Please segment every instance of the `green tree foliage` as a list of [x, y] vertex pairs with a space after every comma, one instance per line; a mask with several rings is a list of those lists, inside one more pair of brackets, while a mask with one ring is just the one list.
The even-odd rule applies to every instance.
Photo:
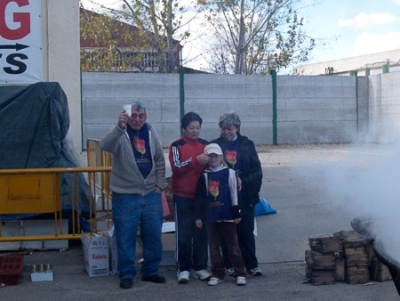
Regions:
[[211, 24], [215, 31], [215, 43], [211, 45], [210, 55], [208, 59], [210, 65], [214, 72], [225, 74], [268, 74], [273, 69], [277, 71], [290, 65], [307, 61], [311, 51], [315, 46], [315, 40], [309, 37], [302, 31], [303, 19], [298, 17], [298, 12], [293, 8], [301, 1], [291, 0], [210, 0], [205, 4], [210, 5], [205, 19]]

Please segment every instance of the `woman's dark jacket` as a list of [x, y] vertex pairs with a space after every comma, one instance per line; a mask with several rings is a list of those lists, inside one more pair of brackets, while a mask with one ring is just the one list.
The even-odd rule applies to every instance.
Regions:
[[[237, 138], [242, 164], [241, 164], [243, 169], [239, 176], [242, 182], [242, 186], [244, 190], [240, 195], [243, 196], [239, 202], [249, 202], [249, 204], [253, 206], [259, 202], [259, 193], [261, 188], [263, 175], [261, 165], [254, 143], [247, 137], [241, 135], [238, 131]], [[221, 148], [224, 154], [229, 141], [220, 137], [210, 142], [213, 143], [217, 143]]]

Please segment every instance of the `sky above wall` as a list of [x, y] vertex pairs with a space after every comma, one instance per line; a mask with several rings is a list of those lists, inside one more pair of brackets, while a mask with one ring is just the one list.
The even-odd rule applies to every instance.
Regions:
[[[305, 21], [305, 32], [310, 36], [317, 39], [318, 45], [313, 51], [308, 63], [315, 63], [352, 57], [397, 49], [400, 49], [400, 0], [304, 0], [300, 6], [299, 16], [303, 16]], [[190, 26], [190, 30], [196, 35], [202, 35], [201, 38], [190, 40], [191, 42], [184, 45], [183, 52], [183, 58], [186, 63], [185, 66], [197, 69], [205, 69], [205, 63], [201, 53], [205, 51], [203, 42], [210, 38], [203, 35], [204, 28], [197, 25], [202, 18], [198, 17]], [[86, 9], [100, 9], [96, 3], [109, 7], [117, 8], [123, 2], [119, 0], [80, 0]]]

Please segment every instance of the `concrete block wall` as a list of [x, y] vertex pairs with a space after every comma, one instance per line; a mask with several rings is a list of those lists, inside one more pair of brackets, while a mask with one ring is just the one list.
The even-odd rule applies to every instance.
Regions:
[[217, 75], [195, 74], [193, 75], [185, 75], [184, 79], [185, 93], [185, 112], [192, 111], [198, 112], [201, 116], [203, 120], [202, 135], [205, 139], [209, 140], [217, 138], [220, 134], [218, 123], [220, 116], [228, 112], [234, 111], [239, 114], [242, 122], [241, 133], [250, 137], [256, 144], [272, 144], [272, 91], [271, 76]]
[[[339, 143], [348, 143], [357, 141], [361, 127], [369, 124], [368, 78], [324, 76], [278, 76], [276, 89], [277, 117], [276, 131], [278, 144]], [[85, 73], [84, 73], [82, 77], [83, 111], [83, 137], [100, 139], [112, 127], [116, 124], [118, 115], [122, 109], [122, 105], [138, 99], [147, 105], [149, 112], [148, 120], [156, 127], [164, 147], [168, 147], [172, 141], [180, 136], [180, 78], [178, 74]], [[219, 136], [218, 118], [225, 112], [236, 111], [242, 119], [241, 133], [248, 136], [257, 144], [273, 144], [273, 88], [271, 76], [189, 74], [184, 76], [185, 112], [194, 111], [203, 117], [202, 137], [209, 140]]]
[[356, 77], [306, 76], [297, 77], [291, 76], [279, 76], [277, 79], [277, 109], [278, 123], [277, 127], [278, 137], [278, 144], [326, 143], [348, 143], [353, 141], [353, 137], [357, 130], [356, 93]]
[[83, 136], [84, 142], [88, 138], [100, 139], [112, 128], [116, 125], [119, 114], [123, 110], [122, 106], [136, 101], [140, 101], [144, 103], [148, 111], [148, 120], [156, 129], [162, 141], [163, 146], [167, 146], [175, 137], [179, 137], [180, 133], [179, 125], [179, 77], [165, 74], [159, 74], [155, 77], [151, 74], [115, 73], [94, 73], [82, 73], [82, 80], [83, 110]]
[[400, 141], [400, 84], [400, 72], [394, 72], [392, 73], [380, 74], [369, 78], [369, 124], [370, 122], [369, 130], [373, 141], [379, 143], [396, 143]]

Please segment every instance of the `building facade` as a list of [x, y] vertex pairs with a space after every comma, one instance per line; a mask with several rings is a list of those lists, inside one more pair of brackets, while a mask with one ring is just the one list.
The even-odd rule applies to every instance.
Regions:
[[166, 37], [149, 32], [132, 25], [95, 12], [80, 8], [80, 34], [81, 66], [83, 71], [101, 71], [124, 72], [149, 73], [167, 73], [176, 72], [179, 68], [182, 57], [182, 47], [177, 40], [168, 41]]
[[351, 75], [366, 76], [390, 72], [396, 71], [400, 71], [400, 49], [353, 57], [338, 60], [334, 60], [311, 64], [295, 67], [294, 74], [297, 75], [331, 75], [346, 76]]

